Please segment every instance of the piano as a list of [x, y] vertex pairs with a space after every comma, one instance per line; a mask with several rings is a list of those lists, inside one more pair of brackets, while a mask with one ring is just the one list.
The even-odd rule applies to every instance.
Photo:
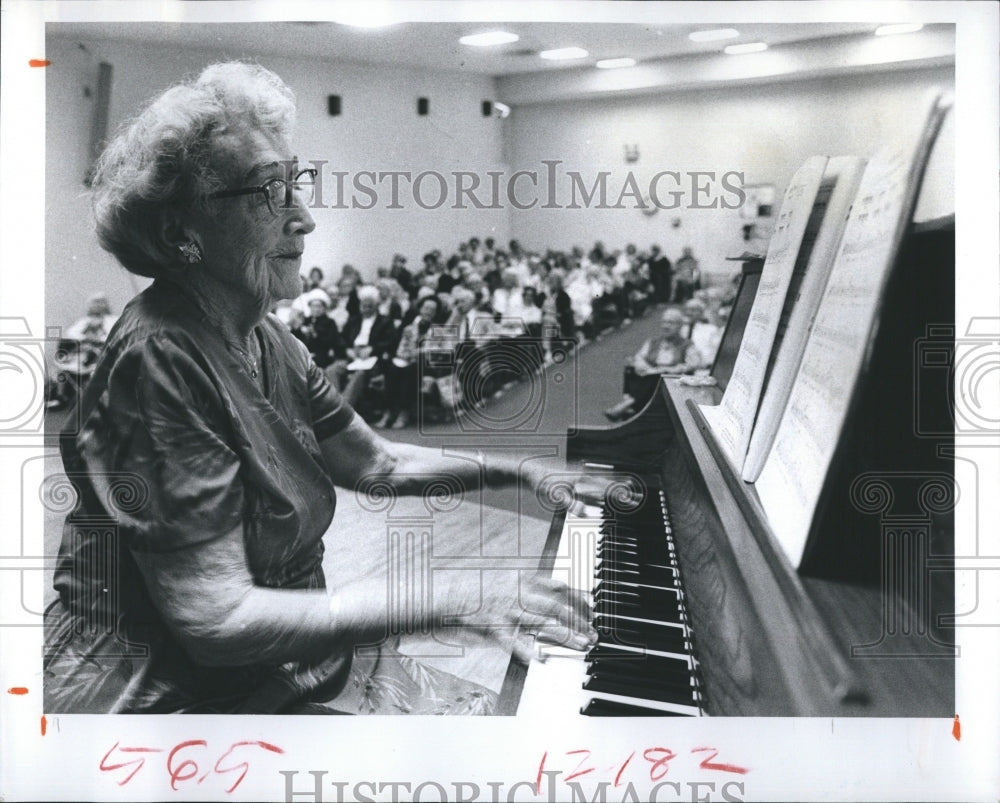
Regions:
[[[814, 544], [802, 566], [793, 567], [775, 540], [752, 484], [743, 482], [722, 455], [696, 405], [719, 403], [752, 301], [755, 267], [749, 264], [713, 370], [717, 386], [691, 386], [667, 377], [650, 403], [632, 419], [612, 427], [579, 427], [567, 433], [567, 460], [582, 476], [579, 504], [555, 513], [539, 569], [590, 593], [599, 642], [587, 655], [538, 645], [544, 661], [511, 662], [500, 696], [499, 713], [524, 717], [631, 716], [782, 716], [951, 717], [954, 713], [954, 605], [951, 389], [942, 372], [929, 371], [914, 355], [933, 346], [942, 355], [954, 347], [954, 217], [911, 226], [886, 287], [870, 349], [824, 489]], [[591, 477], [606, 493], [587, 496]]]

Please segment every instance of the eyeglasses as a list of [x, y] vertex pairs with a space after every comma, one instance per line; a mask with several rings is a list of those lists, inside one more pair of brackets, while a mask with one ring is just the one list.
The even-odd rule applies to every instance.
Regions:
[[297, 192], [302, 206], [310, 206], [314, 200], [317, 169], [307, 168], [298, 172], [291, 181], [280, 178], [272, 178], [258, 186], [214, 192], [207, 196], [209, 200], [255, 194], [263, 194], [271, 214], [277, 216], [283, 211], [292, 207]]

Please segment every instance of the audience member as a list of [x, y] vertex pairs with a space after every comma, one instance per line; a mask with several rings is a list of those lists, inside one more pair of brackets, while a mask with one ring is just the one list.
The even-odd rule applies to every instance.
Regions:
[[691, 342], [698, 351], [700, 368], [711, 368], [721, 337], [721, 330], [717, 324], [706, 319], [706, 306], [698, 297], [687, 300], [683, 306], [682, 311], [685, 322], [682, 328], [682, 336]]
[[648, 262], [650, 280], [653, 286], [655, 299], [657, 303], [669, 302], [671, 298], [672, 287], [673, 267], [668, 257], [662, 253], [659, 245], [655, 244], [651, 246], [651, 251]]
[[350, 377], [344, 390], [344, 397], [353, 408], [358, 409], [369, 382], [375, 375], [383, 375], [394, 354], [396, 343], [396, 330], [392, 320], [378, 313], [379, 293], [373, 286], [364, 286], [358, 291], [359, 313], [356, 317], [349, 319], [344, 332], [347, 356], [351, 361], [348, 365]]
[[378, 311], [380, 315], [390, 318], [398, 328], [403, 315], [403, 310], [399, 302], [396, 298], [396, 293], [394, 287], [399, 287], [398, 283], [388, 278], [378, 279], [375, 285], [379, 295]]
[[693, 249], [689, 246], [684, 248], [681, 256], [674, 266], [674, 286], [672, 299], [673, 303], [682, 303], [690, 298], [700, 286], [700, 270], [698, 261], [693, 257]]
[[422, 370], [423, 348], [438, 314], [439, 300], [434, 296], [427, 296], [418, 303], [418, 314], [414, 321], [403, 329], [395, 355], [386, 367], [385, 399], [386, 405], [385, 413], [375, 426], [379, 428], [385, 428], [391, 425], [393, 429], [401, 429], [407, 426], [416, 409], [423, 376], [427, 374]]
[[86, 300], [85, 315], [69, 326], [64, 332], [57, 351], [55, 362], [56, 373], [54, 379], [49, 381], [48, 408], [58, 408], [66, 405], [85, 385], [92, 374], [108, 336], [118, 317], [112, 313], [108, 298], [102, 291], [92, 295]]
[[658, 386], [660, 377], [666, 374], [681, 374], [693, 372], [700, 366], [700, 357], [694, 345], [681, 334], [686, 321], [680, 310], [670, 307], [661, 316], [661, 334], [646, 341], [626, 366], [623, 381], [623, 397], [619, 403], [605, 411], [605, 416], [612, 421], [619, 421], [632, 416], [647, 404]]
[[308, 276], [303, 283], [303, 292], [306, 293], [311, 290], [321, 288], [324, 282], [324, 272], [317, 266], [315, 266], [310, 269]]
[[324, 291], [318, 288], [306, 293], [309, 313], [297, 326], [291, 327], [292, 333], [306, 346], [318, 367], [324, 369], [330, 382], [339, 389], [343, 387], [346, 375], [346, 366], [348, 357], [345, 343], [334, 320], [328, 316], [330, 300]]

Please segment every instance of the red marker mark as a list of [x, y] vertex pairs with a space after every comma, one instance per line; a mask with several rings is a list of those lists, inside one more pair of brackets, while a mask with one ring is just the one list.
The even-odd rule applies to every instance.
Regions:
[[46, 67], [50, 65], [51, 61], [44, 59], [30, 59], [28, 63], [30, 67]]
[[701, 752], [711, 752], [710, 756], [702, 761], [699, 766], [703, 769], [734, 773], [739, 774], [745, 774], [750, 771], [746, 768], [731, 764], [714, 762], [712, 760], [717, 756], [719, 751], [712, 747], [698, 747], [691, 750], [692, 753]]
[[614, 786], [617, 787], [620, 783], [621, 777], [629, 763], [635, 754], [634, 750], [621, 766], [616, 775], [614, 781]]
[[544, 766], [547, 756], [547, 751], [545, 751], [540, 762], [536, 779], [536, 795], [540, 793], [541, 789], [541, 785], [543, 774], [543, 770]]
[[960, 741], [961, 737], [961, 728], [959, 715], [956, 714], [954, 718], [952, 730], [952, 735], [956, 740]]
[[24, 695], [28, 694], [29, 690], [27, 687], [23, 687], [15, 686], [17, 687], [12, 687], [7, 690], [8, 694], [15, 695]]
[[45, 736], [47, 728], [47, 722], [46, 717], [42, 714], [40, 721], [40, 731], [42, 736]]

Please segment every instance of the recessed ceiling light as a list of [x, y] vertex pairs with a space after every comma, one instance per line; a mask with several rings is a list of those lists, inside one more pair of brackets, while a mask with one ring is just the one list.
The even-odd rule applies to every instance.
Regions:
[[899, 24], [889, 24], [878, 27], [873, 33], [877, 36], [883, 36], [910, 33], [918, 31], [922, 29], [923, 25], [918, 23], [901, 23]]
[[567, 60], [584, 58], [588, 56], [588, 51], [578, 47], [566, 47], [564, 48], [553, 49], [540, 52], [539, 56], [544, 59], [551, 60]]
[[768, 48], [767, 44], [763, 42], [752, 42], [750, 43], [744, 43], [728, 46], [724, 48], [724, 53], [732, 55], [744, 54], [764, 51]]
[[459, 39], [460, 43], [464, 45], [480, 47], [493, 46], [515, 42], [519, 40], [519, 36], [512, 33], [501, 31], [492, 31], [483, 33], [464, 36]]
[[606, 69], [613, 69], [633, 66], [637, 63], [635, 59], [628, 57], [622, 57], [620, 58], [615, 58], [599, 60], [595, 63], [597, 68]]
[[738, 31], [732, 28], [721, 28], [708, 30], [696, 31], [689, 34], [689, 40], [696, 42], [703, 42], [718, 41], [728, 39], [735, 38], [739, 35]]

